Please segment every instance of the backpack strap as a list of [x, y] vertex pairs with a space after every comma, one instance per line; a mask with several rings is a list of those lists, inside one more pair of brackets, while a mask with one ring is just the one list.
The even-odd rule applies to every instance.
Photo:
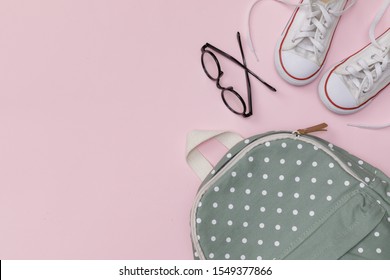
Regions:
[[243, 139], [239, 134], [227, 131], [213, 131], [199, 130], [195, 130], [190, 132], [187, 136], [186, 153], [186, 159], [188, 164], [199, 178], [203, 181], [206, 177], [212, 170], [213, 166], [204, 156], [198, 149], [200, 145], [212, 139], [216, 139], [227, 148], [230, 149]]

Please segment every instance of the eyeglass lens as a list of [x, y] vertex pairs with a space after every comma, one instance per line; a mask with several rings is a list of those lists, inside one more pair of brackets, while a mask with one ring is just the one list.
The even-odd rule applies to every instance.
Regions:
[[219, 63], [215, 55], [208, 51], [204, 51], [202, 55], [202, 65], [205, 72], [207, 76], [211, 79], [215, 81], [219, 78], [220, 78], [221, 73], [221, 69], [220, 68]]
[[222, 93], [222, 98], [225, 104], [232, 112], [240, 115], [244, 115], [246, 111], [246, 107], [245, 102], [241, 96], [235, 91], [230, 87], [231, 88], [223, 89]]

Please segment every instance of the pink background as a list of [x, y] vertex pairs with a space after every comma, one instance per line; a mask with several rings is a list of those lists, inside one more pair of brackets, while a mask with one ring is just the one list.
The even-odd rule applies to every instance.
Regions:
[[[390, 122], [390, 96], [388, 88], [366, 109], [355, 115], [339, 116], [330, 112], [320, 103], [316, 89], [318, 82], [299, 88], [288, 85], [277, 75], [273, 65], [274, 46], [294, 8], [271, 1], [261, 2], [254, 11], [252, 20], [255, 47], [259, 50], [260, 63], [256, 62], [249, 50], [246, 35], [247, 14], [252, 1], [222, 0], [152, 0], [146, 1], [124, 0], [2, 0], [0, 4], [0, 259], [191, 259], [192, 255], [189, 233], [189, 212], [200, 182], [185, 163], [185, 134], [194, 129], [234, 130], [246, 136], [271, 130], [294, 130], [327, 121], [330, 130], [320, 136], [346, 149], [390, 174], [390, 130], [372, 131], [346, 127], [348, 122], [379, 124]], [[203, 72], [200, 62], [200, 47], [208, 42], [239, 58], [236, 31], [241, 31], [249, 67], [279, 90], [274, 95], [252, 78], [254, 115], [247, 120], [234, 115], [223, 106], [219, 91]], [[342, 17], [326, 64], [326, 68], [359, 49], [368, 43], [368, 28], [382, 0], [363, 0]], [[239, 92], [246, 93], [244, 73], [228, 61], [221, 59], [225, 75], [222, 81], [223, 85], [233, 85]], [[390, 26], [389, 10], [377, 28], [377, 35]], [[214, 160], [223, 150], [204, 149]]]

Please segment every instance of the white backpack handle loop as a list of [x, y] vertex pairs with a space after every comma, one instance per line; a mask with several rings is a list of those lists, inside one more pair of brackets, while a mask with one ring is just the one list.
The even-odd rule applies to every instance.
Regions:
[[198, 149], [201, 144], [206, 142], [212, 139], [216, 139], [221, 143], [227, 148], [230, 149], [239, 142], [244, 139], [238, 134], [233, 132], [225, 131], [214, 131], [198, 130], [194, 130], [187, 135], [186, 154], [186, 159], [188, 164], [193, 170], [198, 177], [203, 181], [213, 168], [213, 166], [202, 154]]

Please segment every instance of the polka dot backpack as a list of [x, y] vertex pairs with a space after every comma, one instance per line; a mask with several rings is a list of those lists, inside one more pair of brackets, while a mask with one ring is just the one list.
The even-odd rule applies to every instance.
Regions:
[[[190, 218], [191, 238], [196, 259], [366, 259], [390, 259], [390, 178], [376, 168], [336, 146], [308, 133], [326, 129], [326, 123], [317, 126], [292, 132], [284, 131], [263, 134], [244, 139], [232, 132], [194, 131], [187, 136], [187, 162], [202, 181], [193, 205]], [[215, 167], [210, 164], [198, 149], [199, 145], [211, 139], [216, 139], [227, 147], [228, 151]]]

